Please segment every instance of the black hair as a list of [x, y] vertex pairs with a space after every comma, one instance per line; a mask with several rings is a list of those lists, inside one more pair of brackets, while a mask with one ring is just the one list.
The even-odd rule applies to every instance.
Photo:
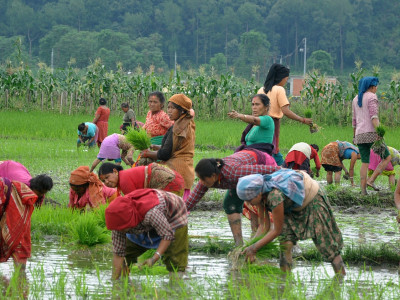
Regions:
[[186, 110], [179, 105], [173, 102], [171, 102], [174, 107], [175, 108], [181, 112], [181, 114], [189, 114], [189, 111]]
[[122, 103], [121, 106], [123, 108], [129, 108], [129, 104], [127, 103]]
[[105, 98], [100, 98], [99, 103], [101, 105], [106, 105], [107, 102]]
[[204, 158], [199, 161], [195, 168], [195, 172], [196, 172], [200, 179], [204, 179], [206, 177], [210, 177], [214, 174], [220, 174], [222, 168], [225, 164], [223, 160], [221, 159], [208, 158]]
[[84, 130], [86, 126], [85, 123], [82, 123], [78, 125], [78, 129], [79, 131], [83, 131]]
[[86, 183], [79, 185], [74, 184], [70, 183], [69, 183], [71, 187], [79, 187], [77, 188], [82, 187], [86, 187], [86, 189], [89, 185], [88, 181], [87, 183]]
[[53, 186], [53, 182], [52, 178], [45, 174], [42, 174], [35, 177], [30, 180], [30, 188], [31, 190], [35, 190], [40, 193], [46, 193], [51, 190]]
[[318, 153], [319, 151], [319, 146], [315, 144], [310, 144], [310, 146], [314, 148]]
[[150, 93], [148, 97], [149, 98], [151, 97], [149, 96], [154, 96], [158, 98], [161, 104], [164, 104], [165, 102], [165, 98], [163, 93], [159, 91], [155, 91], [151, 93]]
[[103, 163], [99, 169], [98, 174], [99, 176], [102, 175], [108, 174], [113, 172], [113, 171], [115, 168], [118, 172], [123, 170], [123, 167], [119, 165], [111, 163], [106, 163], [108, 162], [104, 163]]
[[268, 96], [264, 94], [257, 94], [253, 96], [252, 95], [251, 100], [255, 98], [255, 97], [259, 98], [262, 102], [264, 106], [269, 107], [270, 103], [270, 100]]

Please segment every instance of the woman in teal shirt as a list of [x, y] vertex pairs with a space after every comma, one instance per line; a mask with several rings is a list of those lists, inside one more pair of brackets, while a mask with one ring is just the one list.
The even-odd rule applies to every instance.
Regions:
[[97, 141], [98, 134], [98, 130], [97, 126], [93, 123], [89, 122], [85, 122], [78, 125], [78, 136], [77, 145], [78, 149], [81, 144], [87, 145], [89, 148], [95, 146]]
[[[270, 106], [270, 100], [268, 96], [264, 94], [257, 94], [251, 98], [252, 108], [252, 115], [241, 114], [235, 111], [228, 113], [228, 116], [233, 119], [239, 119], [248, 124], [242, 134], [241, 142], [241, 146], [238, 147], [235, 152], [243, 150], [251, 150], [265, 157], [264, 165], [278, 166], [272, 156], [273, 146], [273, 139], [275, 128], [274, 121], [268, 114]], [[256, 209], [250, 205], [244, 204], [243, 213], [247, 218], [251, 220], [251, 225], [253, 233], [258, 229], [258, 218]], [[241, 217], [240, 212], [227, 212], [228, 220], [231, 225], [232, 232], [235, 237], [235, 228], [237, 228], [231, 224], [240, 224], [236, 227], [241, 230]], [[238, 197], [235, 189], [226, 191], [224, 203], [235, 203], [240, 200]]]

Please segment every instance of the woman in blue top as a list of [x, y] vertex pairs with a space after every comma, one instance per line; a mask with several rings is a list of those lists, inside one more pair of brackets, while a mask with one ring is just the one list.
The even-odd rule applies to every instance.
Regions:
[[[340, 184], [340, 180], [342, 168], [345, 172], [345, 179], [349, 179], [353, 187], [354, 185], [354, 181], [353, 177], [354, 173], [354, 168], [357, 160], [361, 158], [358, 148], [352, 144], [346, 141], [337, 141], [330, 143], [323, 148], [321, 154], [321, 163], [327, 173], [327, 183], [332, 185], [333, 181], [333, 171], [335, 174], [334, 179], [336, 184]], [[343, 159], [350, 159], [350, 167], [348, 171], [343, 163]]]
[[78, 125], [78, 134], [77, 147], [79, 148], [81, 144], [87, 145], [88, 147], [92, 147], [96, 145], [97, 141], [98, 133], [98, 129], [97, 127], [94, 123], [86, 122]]

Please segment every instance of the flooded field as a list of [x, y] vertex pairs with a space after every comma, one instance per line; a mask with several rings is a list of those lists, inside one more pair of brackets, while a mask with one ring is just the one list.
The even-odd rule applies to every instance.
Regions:
[[[51, 236], [38, 243], [33, 241], [32, 257], [28, 263], [26, 272], [29, 284], [29, 291], [26, 296], [32, 299], [55, 298], [67, 299], [118, 298], [129, 298], [129, 293], [135, 290], [135, 297], [144, 298], [167, 295], [193, 299], [214, 298], [231, 298], [232, 292], [241, 289], [254, 280], [253, 274], [244, 274], [231, 271], [230, 262], [226, 254], [213, 255], [191, 251], [189, 258], [189, 267], [184, 279], [178, 286], [171, 287], [168, 275], [130, 275], [129, 289], [125, 286], [119, 293], [111, 279], [111, 245], [104, 245], [91, 248], [84, 248], [62, 243]], [[362, 243], [368, 245], [384, 242], [399, 247], [399, 230], [390, 210], [375, 210], [375, 213], [355, 213], [349, 210], [342, 212], [336, 211], [336, 216], [344, 237], [345, 245]], [[363, 298], [375, 298], [377, 293], [383, 293], [385, 299], [394, 299], [400, 290], [399, 285], [398, 265], [394, 264], [377, 265], [365, 263], [347, 265], [347, 275], [340, 285], [341, 295], [344, 299], [353, 293], [355, 284], [360, 292], [356, 294]], [[271, 277], [265, 277], [263, 289], [273, 288], [274, 293], [286, 294], [288, 289], [306, 298], [310, 296], [318, 298], [321, 293], [326, 294], [326, 289], [331, 289], [333, 271], [329, 263], [312, 263], [297, 258], [291, 279], [275, 276], [272, 283]], [[195, 212], [190, 213], [189, 228], [191, 242], [204, 243], [211, 239], [230, 243], [232, 239], [227, 219], [223, 212]], [[12, 275], [14, 269], [12, 261], [2, 264], [1, 271], [4, 280], [8, 280]], [[300, 257], [303, 250], [313, 246], [311, 241], [305, 241], [296, 246], [295, 253]], [[250, 238], [250, 223], [244, 219], [243, 226], [245, 240]], [[270, 263], [275, 266], [279, 265], [277, 259], [270, 259]]]

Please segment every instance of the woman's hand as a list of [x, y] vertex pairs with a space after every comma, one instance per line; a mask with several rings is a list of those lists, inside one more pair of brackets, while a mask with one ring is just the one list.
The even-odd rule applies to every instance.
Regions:
[[139, 265], [139, 269], [141, 269], [146, 266], [151, 267], [153, 266], [155, 262], [153, 258], [148, 258], [150, 259], [147, 259]]
[[140, 154], [141, 157], [144, 158], [148, 158], [151, 151], [148, 149], [144, 149], [146, 150], [143, 150]]
[[310, 126], [313, 124], [313, 120], [310, 118], [303, 118], [302, 123], [306, 124]]
[[241, 254], [244, 255], [245, 255], [245, 261], [248, 262], [253, 263], [256, 259], [256, 254], [257, 252], [255, 248], [255, 246], [254, 244], [244, 249]]
[[240, 114], [236, 111], [234, 110], [232, 110], [232, 111], [228, 113], [228, 117], [232, 118], [233, 119], [239, 119]]

